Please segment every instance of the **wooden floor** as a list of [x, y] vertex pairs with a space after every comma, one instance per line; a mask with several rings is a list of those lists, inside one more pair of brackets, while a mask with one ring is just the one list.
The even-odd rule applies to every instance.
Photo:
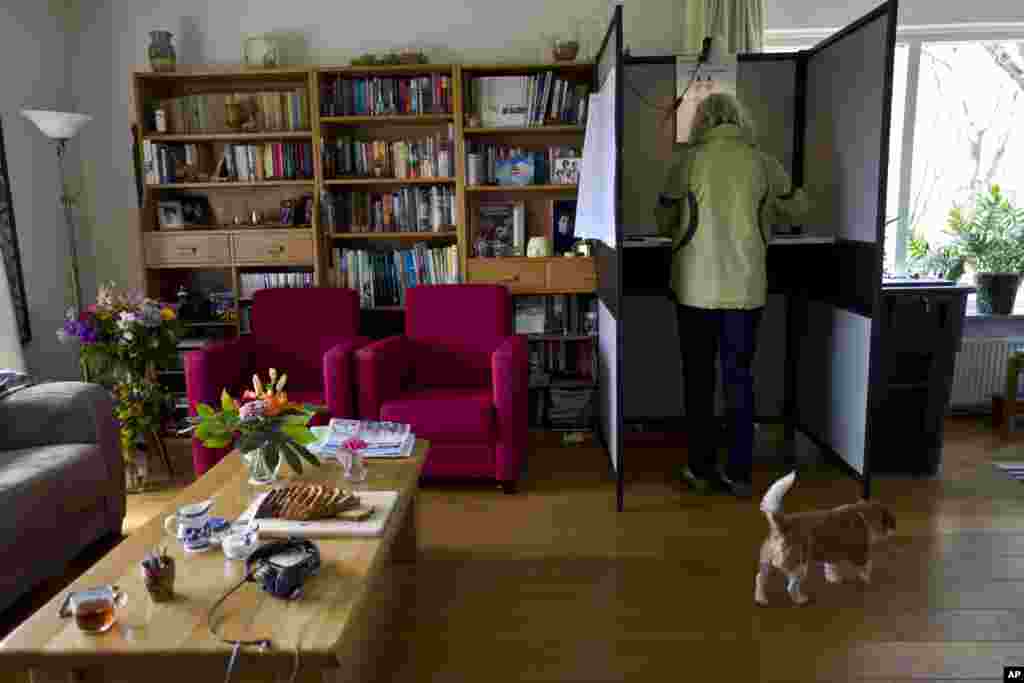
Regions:
[[[985, 420], [948, 420], [944, 473], [934, 480], [876, 479], [875, 496], [894, 508], [898, 534], [876, 553], [873, 585], [828, 585], [816, 574], [807, 588], [813, 603], [803, 608], [790, 607], [779, 578], [770, 592], [774, 607], [758, 609], [752, 600], [757, 551], [767, 526], [754, 501], [694, 496], [673, 485], [667, 472], [684, 457], [681, 449], [646, 444], [629, 448], [631, 471], [625, 513], [614, 512], [614, 483], [601, 450], [591, 446], [568, 448], [538, 437], [522, 494], [508, 497], [495, 489], [467, 486], [428, 487], [422, 492], [416, 589], [394, 657], [396, 683], [419, 681], [806, 681], [1001, 680], [1004, 664], [1024, 665], [1024, 484], [1001, 477], [989, 462], [1001, 447]], [[785, 502], [790, 511], [854, 501], [861, 488], [825, 464], [806, 467]], [[162, 507], [170, 493], [130, 496], [127, 534]], [[0, 617], [0, 628], [9, 628], [27, 610], [60, 587], [51, 584]], [[783, 469], [771, 460], [763, 460], [754, 474], [758, 497]]]

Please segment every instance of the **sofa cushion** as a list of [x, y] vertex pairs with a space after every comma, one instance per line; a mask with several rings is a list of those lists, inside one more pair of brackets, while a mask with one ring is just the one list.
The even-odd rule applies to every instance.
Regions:
[[417, 436], [432, 442], [465, 442], [488, 443], [494, 440], [495, 418], [491, 389], [448, 387], [414, 388], [404, 392], [398, 399], [387, 401], [381, 406], [381, 420], [409, 423]]
[[98, 447], [93, 444], [62, 444], [0, 452], [0, 497], [4, 502], [6, 523], [0, 522], [0, 533], [9, 529], [9, 524], [25, 523], [32, 526], [32, 517], [37, 514], [41, 506], [56, 507], [64, 516], [78, 513], [101, 504], [109, 486], [108, 474]]

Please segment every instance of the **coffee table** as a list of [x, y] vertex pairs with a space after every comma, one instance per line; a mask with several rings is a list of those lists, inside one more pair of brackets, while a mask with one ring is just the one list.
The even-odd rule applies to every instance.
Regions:
[[[133, 534], [0, 642], [0, 679], [9, 680], [15, 672], [31, 671], [32, 680], [119, 681], [141, 682], [223, 680], [232, 648], [209, 634], [207, 614], [210, 607], [244, 576], [245, 562], [228, 560], [217, 546], [203, 553], [188, 554], [163, 528], [164, 517], [184, 504], [214, 497], [213, 515], [236, 519], [260, 490], [248, 484], [247, 470], [236, 450], [176, 497], [166, 509]], [[368, 538], [317, 539], [323, 567], [306, 585], [303, 598], [292, 602], [277, 600], [249, 582], [227, 599], [214, 615], [220, 636], [237, 640], [271, 639], [273, 647], [264, 652], [252, 646], [240, 649], [231, 680], [288, 680], [298, 657], [299, 680], [372, 680], [384, 659], [388, 639], [415, 582], [409, 578], [416, 555], [416, 488], [428, 443], [418, 439], [413, 456], [400, 460], [370, 460], [368, 480], [358, 490], [396, 490], [400, 494], [382, 535]], [[73, 620], [60, 618], [57, 612], [68, 591], [115, 583], [128, 593], [128, 605], [119, 612], [118, 623], [104, 635], [92, 636], [79, 632]], [[147, 551], [164, 544], [177, 563], [174, 601], [153, 604], [145, 590], [139, 564]], [[323, 482], [346, 487], [338, 464], [326, 461], [320, 468], [307, 466], [300, 477], [283, 465], [281, 476], [296, 481]]]

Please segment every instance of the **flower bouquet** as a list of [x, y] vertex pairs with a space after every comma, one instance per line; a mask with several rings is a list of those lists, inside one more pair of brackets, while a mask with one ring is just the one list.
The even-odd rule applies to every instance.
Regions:
[[273, 481], [283, 459], [297, 473], [302, 474], [302, 459], [316, 466], [321, 462], [305, 448], [317, 440], [307, 424], [320, 409], [314, 406], [296, 404], [289, 401], [284, 389], [287, 382], [287, 374], [278, 375], [277, 369], [269, 370], [270, 383], [264, 386], [258, 374], [253, 376], [253, 389], [243, 393], [241, 402], [231, 397], [226, 388], [221, 395], [221, 409], [218, 413], [210, 406], [200, 403], [196, 405], [197, 417], [191, 418], [195, 436], [206, 446], [212, 448], [224, 448], [234, 444], [242, 452], [250, 467], [250, 482], [259, 486]]
[[96, 301], [80, 313], [69, 310], [64, 323], [56, 334], [62, 343], [79, 343], [81, 366], [84, 380], [99, 383], [110, 391], [115, 402], [114, 411], [119, 424], [122, 452], [126, 468], [126, 483], [130, 491], [142, 490], [145, 486], [144, 459], [136, 447], [147, 438], [157, 434], [163, 422], [171, 413], [172, 403], [169, 395], [157, 381], [157, 369], [172, 364], [177, 358], [177, 341], [183, 329], [174, 307], [145, 297], [141, 292], [121, 292], [111, 282], [100, 287]]
[[183, 330], [174, 307], [143, 296], [141, 292], [120, 292], [112, 282], [100, 287], [96, 303], [88, 306], [80, 314], [70, 310], [62, 327], [57, 333], [61, 342], [79, 342], [81, 361], [86, 375], [109, 388], [129, 374], [141, 376], [154, 383], [156, 368], [174, 363], [177, 355], [177, 342]]

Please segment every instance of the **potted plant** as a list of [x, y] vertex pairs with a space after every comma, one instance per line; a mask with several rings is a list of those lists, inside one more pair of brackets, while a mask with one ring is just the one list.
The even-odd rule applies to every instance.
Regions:
[[965, 268], [965, 259], [957, 244], [948, 244], [938, 248], [933, 248], [923, 237], [915, 236], [909, 242], [909, 255], [908, 270], [912, 277], [927, 275], [956, 282], [963, 276]]
[[1011, 315], [1024, 266], [1024, 210], [1016, 208], [1002, 192], [998, 185], [992, 185], [987, 193], [976, 193], [971, 210], [965, 211], [959, 206], [954, 206], [949, 215], [948, 230], [955, 238], [956, 248], [974, 268], [977, 291], [977, 303], [979, 314]]
[[222, 391], [220, 412], [201, 402], [196, 405], [197, 416], [190, 418], [194, 426], [195, 436], [208, 448], [224, 448], [235, 443], [250, 469], [250, 483], [257, 486], [272, 483], [277, 477], [282, 461], [286, 461], [296, 473], [302, 474], [302, 458], [318, 467], [321, 462], [304, 447], [317, 440], [307, 425], [318, 411], [316, 407], [291, 403], [283, 390], [287, 381], [287, 374], [278, 375], [277, 369], [269, 370], [270, 382], [265, 386], [257, 375], [253, 375], [253, 389], [244, 392], [241, 402], [232, 398], [226, 389]]

